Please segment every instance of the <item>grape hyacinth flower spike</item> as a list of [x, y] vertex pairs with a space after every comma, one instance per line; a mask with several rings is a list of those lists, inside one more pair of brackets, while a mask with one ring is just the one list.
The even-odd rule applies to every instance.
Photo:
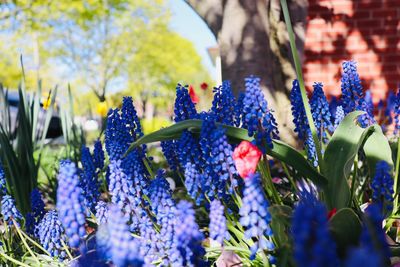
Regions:
[[31, 195], [31, 210], [33, 214], [34, 217], [38, 218], [38, 220], [41, 220], [45, 214], [45, 205], [42, 199], [42, 196], [40, 192], [37, 188], [36, 188], [32, 190]]
[[9, 224], [9, 225], [13, 225], [12, 220], [14, 220], [19, 226], [18, 221], [22, 220], [22, 216], [15, 204], [15, 201], [12, 196], [8, 195], [4, 195], [1, 199], [1, 213], [3, 217], [3, 220]]
[[82, 145], [81, 154], [81, 162], [83, 167], [83, 171], [81, 179], [81, 185], [84, 195], [86, 206], [90, 211], [94, 212], [94, 209], [100, 195], [99, 188], [99, 183], [97, 177], [96, 169], [93, 158], [88, 147]]
[[195, 220], [195, 213], [193, 209], [192, 204], [186, 201], [180, 201], [177, 206], [175, 212], [175, 225], [174, 246], [176, 246], [179, 252], [179, 255], [174, 255], [176, 256], [171, 263], [171, 267], [179, 267], [186, 266], [188, 267], [207, 266], [203, 259], [206, 250], [202, 247], [201, 243], [204, 239], [204, 235], [200, 230]]
[[357, 72], [356, 62], [352, 61], [344, 61], [342, 64], [343, 71], [341, 80], [342, 100], [342, 105], [346, 116], [350, 112], [357, 110], [364, 111], [367, 113], [360, 116], [358, 121], [362, 127], [366, 127], [371, 124], [375, 122], [373, 116], [372, 112], [368, 106], [364, 97], [363, 90], [360, 78]]
[[344, 118], [345, 114], [344, 113], [343, 107], [342, 106], [338, 106], [336, 110], [334, 125], [334, 129], [336, 130], [336, 129]]
[[160, 170], [157, 174], [155, 178], [151, 183], [149, 189], [150, 194], [149, 196], [152, 210], [156, 216], [157, 222], [161, 227], [160, 231], [157, 238], [159, 241], [158, 245], [158, 250], [161, 255], [166, 255], [166, 259], [164, 260], [163, 265], [169, 266], [167, 265], [176, 257], [177, 251], [176, 247], [174, 246], [173, 241], [175, 230], [174, 222], [175, 220], [175, 202], [172, 198], [172, 192], [170, 189], [169, 183], [167, 181], [164, 177], [165, 174], [163, 170]]
[[38, 225], [38, 238], [40, 242], [44, 249], [48, 251], [52, 257], [57, 257], [62, 260], [66, 258], [66, 253], [63, 248], [65, 243], [67, 245], [67, 239], [64, 228], [59, 220], [56, 210], [49, 210], [45, 215]]
[[394, 192], [393, 187], [393, 179], [391, 173], [391, 166], [385, 161], [379, 161], [376, 165], [375, 171], [375, 175], [372, 181], [371, 185], [373, 193], [372, 198], [373, 202], [380, 206], [383, 213], [386, 213], [391, 211], [393, 207], [392, 205], [393, 201], [393, 196]]
[[95, 208], [96, 212], [95, 217], [96, 215], [97, 224], [100, 225], [104, 224], [107, 222], [108, 216], [108, 207], [107, 203], [101, 200], [101, 201], [98, 202]]
[[109, 209], [109, 215], [107, 224], [100, 226], [103, 228], [98, 231], [97, 236], [98, 250], [102, 255], [110, 258], [114, 265], [119, 267], [138, 266], [138, 267], [143, 266], [144, 262], [140, 252], [138, 241], [132, 236], [126, 223], [126, 219], [118, 206], [112, 205]]
[[85, 215], [84, 198], [82, 194], [82, 190], [79, 186], [79, 177], [77, 173], [77, 169], [75, 164], [69, 160], [60, 161], [60, 167], [58, 177], [57, 202], [57, 209], [60, 220], [65, 229], [70, 247], [75, 249], [79, 248], [83, 254], [86, 250], [83, 239], [86, 234], [85, 227]]
[[174, 120], [175, 122], [179, 122], [184, 120], [193, 119], [197, 117], [197, 112], [195, 106], [190, 97], [188, 91], [187, 86], [183, 86], [179, 83], [176, 88], [176, 98], [174, 108], [174, 115], [175, 113]]
[[373, 203], [368, 206], [365, 211], [363, 221], [364, 223], [360, 238], [360, 247], [371, 252], [371, 257], [377, 257], [380, 263], [380, 264], [375, 266], [389, 266], [391, 254], [385, 232], [382, 225], [384, 219], [381, 206], [378, 204]]
[[246, 92], [243, 102], [243, 128], [246, 128], [250, 137], [254, 136], [256, 145], [259, 146], [265, 154], [267, 147], [272, 148], [273, 146], [272, 139], [279, 139], [277, 124], [272, 112], [269, 108], [261, 89], [260, 78], [251, 76], [245, 79]]
[[5, 173], [1, 162], [0, 160], [0, 199], [2, 195], [3, 196], [7, 194], [6, 181]]
[[94, 144], [93, 157], [94, 166], [95, 166], [97, 172], [100, 172], [104, 167], [104, 163], [105, 157], [104, 152], [101, 141], [99, 139], [97, 140], [96, 140]]
[[210, 223], [209, 227], [210, 237], [221, 245], [223, 245], [225, 239], [229, 239], [229, 234], [227, 230], [226, 221], [226, 219], [224, 215], [224, 207], [220, 201], [216, 199], [211, 202], [210, 211]]
[[251, 253], [250, 259], [254, 260], [258, 251], [273, 251], [275, 247], [271, 239], [273, 234], [270, 225], [272, 218], [268, 210], [269, 206], [269, 203], [266, 197], [261, 184], [261, 179], [259, 173], [254, 173], [245, 178], [245, 187], [242, 200], [243, 204], [239, 211], [240, 217], [240, 222], [245, 228], [245, 238], [248, 239], [256, 238], [257, 240], [251, 248], [250, 247]]
[[297, 266], [301, 267], [314, 266], [320, 266], [335, 267], [339, 265], [339, 261], [336, 254], [336, 245], [331, 236], [328, 227], [328, 220], [327, 211], [324, 205], [318, 201], [312, 188], [307, 188], [304, 186], [300, 188], [299, 197], [300, 199], [293, 213], [292, 226], [292, 234], [294, 242], [294, 256]]
[[395, 124], [394, 135], [398, 136], [400, 128], [400, 89], [399, 89], [394, 99], [394, 118]]
[[[294, 79], [292, 89], [290, 95], [290, 99], [292, 107], [293, 122], [295, 126], [294, 130], [298, 135], [299, 138], [304, 141], [304, 145], [307, 153], [308, 160], [312, 162], [314, 166], [318, 165], [317, 153], [315, 145], [312, 137], [312, 133], [309, 125], [304, 106], [298, 81]], [[314, 102], [317, 103], [317, 101]]]
[[294, 80], [292, 86], [292, 88], [290, 93], [291, 111], [292, 109], [293, 121], [295, 127], [294, 131], [296, 132], [298, 136], [301, 140], [305, 140], [307, 138], [307, 134], [309, 127], [308, 120], [306, 114], [305, 108], [304, 107], [299, 84], [298, 80]]
[[216, 118], [216, 122], [219, 122], [224, 124], [233, 126], [234, 122], [234, 118], [235, 104], [236, 100], [231, 89], [231, 85], [229, 81], [223, 81], [222, 86], [216, 87], [213, 89], [214, 94], [214, 98], [212, 103], [211, 112]]
[[322, 83], [314, 83], [313, 87], [314, 89], [311, 99], [310, 103], [312, 115], [319, 138], [324, 142], [328, 141], [326, 133], [327, 130], [332, 130], [331, 115], [329, 108], [329, 105], [324, 93]]

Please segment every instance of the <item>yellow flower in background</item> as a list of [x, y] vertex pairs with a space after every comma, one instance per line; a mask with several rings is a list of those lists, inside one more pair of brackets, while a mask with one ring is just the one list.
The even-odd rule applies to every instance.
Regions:
[[101, 117], [105, 117], [107, 114], [108, 109], [107, 107], [107, 103], [105, 102], [100, 102], [98, 103], [97, 104], [96, 109], [97, 115], [98, 113]]
[[51, 92], [50, 90], [47, 94], [43, 94], [42, 97], [42, 105], [44, 106], [42, 106], [44, 110], [46, 110], [50, 107], [51, 103]]

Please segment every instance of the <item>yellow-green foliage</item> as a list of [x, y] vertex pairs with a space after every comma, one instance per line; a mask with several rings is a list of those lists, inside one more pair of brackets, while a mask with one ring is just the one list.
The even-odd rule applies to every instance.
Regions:
[[143, 128], [144, 134], [148, 134], [152, 132], [156, 131], [164, 127], [166, 127], [172, 125], [172, 122], [168, 119], [164, 117], [155, 117], [152, 119], [142, 119], [141, 122]]

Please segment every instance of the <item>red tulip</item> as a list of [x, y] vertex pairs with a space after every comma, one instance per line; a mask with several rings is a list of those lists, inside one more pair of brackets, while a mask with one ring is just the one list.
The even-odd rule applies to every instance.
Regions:
[[206, 82], [202, 82], [204, 83], [201, 83], [200, 87], [203, 91], [204, 90], [208, 89], [208, 84]]
[[261, 157], [262, 153], [257, 147], [251, 143], [247, 141], [242, 141], [239, 145], [239, 146], [235, 148], [233, 155], [233, 158], [235, 162], [236, 168], [238, 170], [239, 174], [242, 178], [247, 178], [250, 174], [255, 173], [257, 165]]
[[189, 95], [193, 103], [196, 104], [199, 102], [199, 97], [197, 96], [193, 86], [191, 84], [189, 87]]
[[335, 209], [334, 207], [333, 209], [329, 211], [328, 215], [328, 219], [329, 219], [335, 215], [337, 211], [336, 207]]

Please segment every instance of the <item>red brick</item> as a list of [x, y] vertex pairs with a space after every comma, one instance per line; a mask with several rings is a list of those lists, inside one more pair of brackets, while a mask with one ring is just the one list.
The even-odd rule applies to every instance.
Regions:
[[360, 28], [379, 28], [383, 26], [383, 20], [381, 19], [376, 19], [372, 18], [374, 19], [361, 19], [356, 21], [356, 26]]
[[384, 6], [382, 0], [375, 0], [369, 1], [366, 3], [365, 3], [366, 1], [361, 0], [357, 0], [355, 8], [358, 9], [372, 9], [383, 8]]
[[372, 17], [375, 18], [385, 18], [392, 17], [396, 18], [397, 16], [397, 10], [395, 9], [382, 9], [380, 10], [373, 10], [372, 13]]

